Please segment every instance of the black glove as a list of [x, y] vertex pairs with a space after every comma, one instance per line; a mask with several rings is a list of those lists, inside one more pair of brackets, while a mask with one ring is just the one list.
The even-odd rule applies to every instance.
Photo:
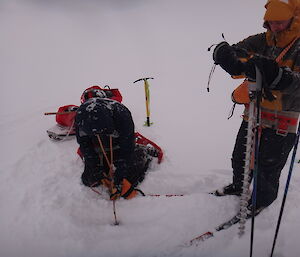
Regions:
[[238, 58], [236, 52], [237, 54], [238, 49], [234, 47], [229, 45], [226, 41], [223, 41], [216, 46], [213, 53], [213, 59], [215, 63], [215, 64], [219, 64], [223, 69], [231, 75], [240, 75], [244, 73], [244, 63], [241, 62]]
[[264, 84], [264, 88], [271, 89], [276, 89], [276, 87], [280, 81], [281, 79], [283, 70], [280, 68], [275, 60], [262, 56], [260, 56], [256, 55], [247, 62], [245, 75], [251, 80], [255, 81], [256, 79], [256, 73], [255, 66], [261, 71], [263, 79]]

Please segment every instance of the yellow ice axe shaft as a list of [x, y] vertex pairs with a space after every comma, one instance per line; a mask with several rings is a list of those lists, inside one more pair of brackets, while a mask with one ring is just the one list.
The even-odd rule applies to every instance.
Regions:
[[150, 126], [150, 106], [149, 108], [150, 103], [150, 99], [149, 84], [147, 80], [144, 80], [145, 95], [146, 107], [146, 112], [147, 118], [146, 122], [147, 126]]
[[148, 79], [154, 79], [150, 77], [147, 78], [142, 78], [135, 81], [133, 82], [135, 83], [142, 80], [144, 81], [145, 96], [146, 110], [147, 119], [145, 123], [148, 127], [151, 125], [150, 120], [150, 93]]

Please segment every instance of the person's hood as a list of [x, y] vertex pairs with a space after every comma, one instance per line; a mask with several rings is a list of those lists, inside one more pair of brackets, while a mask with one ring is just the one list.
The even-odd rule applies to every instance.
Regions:
[[[300, 0], [268, 0], [265, 6], [266, 10], [264, 17], [264, 27], [267, 28], [266, 39], [267, 37], [267, 44], [270, 46], [275, 46], [283, 48], [285, 47], [296, 38], [300, 36]], [[270, 29], [269, 24], [268, 26], [268, 21], [275, 21], [288, 20], [291, 19], [291, 23], [287, 30], [277, 33], [273, 33]]]

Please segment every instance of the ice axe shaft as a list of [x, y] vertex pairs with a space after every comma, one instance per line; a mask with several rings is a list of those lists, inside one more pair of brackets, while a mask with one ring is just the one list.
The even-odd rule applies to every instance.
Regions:
[[147, 119], [145, 123], [148, 127], [151, 125], [150, 120], [150, 106], [149, 108], [150, 102], [150, 95], [148, 79], [155, 79], [151, 77], [146, 77], [148, 78], [142, 78], [135, 81], [132, 83], [135, 83], [143, 80], [144, 82], [145, 95], [146, 105], [146, 112], [147, 118], [145, 119]]
[[47, 112], [43, 114], [46, 115], [60, 115], [67, 114], [73, 112], [77, 112], [75, 111], [68, 111], [66, 112]]

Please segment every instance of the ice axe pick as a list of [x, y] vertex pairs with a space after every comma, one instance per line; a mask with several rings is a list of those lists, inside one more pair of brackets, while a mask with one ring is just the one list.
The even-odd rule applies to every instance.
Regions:
[[151, 79], [155, 79], [151, 77], [146, 77], [148, 78], [142, 78], [135, 81], [132, 83], [135, 83], [143, 80], [144, 82], [145, 95], [146, 105], [146, 110], [147, 120], [145, 122], [145, 126], [149, 126], [148, 127], [152, 124], [154, 123], [150, 122], [150, 106], [149, 108], [150, 102], [150, 96], [149, 85], [148, 80]]

